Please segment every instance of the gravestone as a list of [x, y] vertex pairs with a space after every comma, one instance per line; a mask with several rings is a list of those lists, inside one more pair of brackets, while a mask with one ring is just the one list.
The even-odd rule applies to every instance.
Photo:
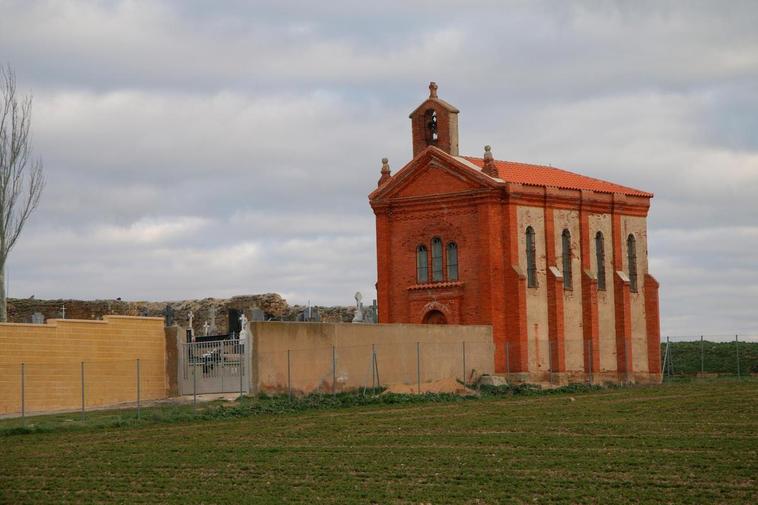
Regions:
[[309, 306], [306, 309], [298, 313], [296, 320], [304, 322], [321, 322], [320, 314], [317, 308]]
[[214, 335], [218, 334], [218, 330], [216, 324], [217, 309], [215, 305], [211, 305], [209, 308], [209, 316], [208, 314], [209, 322], [209, 335]]
[[373, 304], [371, 306], [364, 308], [364, 323], [376, 324], [378, 320], [378, 317], [376, 300], [373, 300]]
[[36, 312], [32, 314], [31, 319], [31, 323], [34, 324], [44, 324], [45, 320], [45, 318], [43, 314], [39, 312]]
[[265, 321], [265, 315], [264, 311], [260, 308], [256, 306], [250, 309], [251, 313], [251, 321]]
[[190, 310], [187, 315], [188, 327], [187, 331], [188, 337], [188, 341], [194, 341], [195, 339], [195, 335], [193, 326], [194, 316], [193, 312]]
[[173, 307], [167, 304], [163, 312], [164, 314], [165, 326], [170, 327], [174, 325], [175, 319], [175, 311]]

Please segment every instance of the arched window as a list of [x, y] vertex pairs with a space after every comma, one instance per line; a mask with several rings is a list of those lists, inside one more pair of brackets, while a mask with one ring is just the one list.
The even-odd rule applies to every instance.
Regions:
[[419, 245], [416, 250], [417, 254], [417, 283], [424, 283], [428, 282], [429, 278], [428, 273], [428, 256], [427, 249], [425, 245]]
[[562, 233], [562, 256], [563, 278], [563, 285], [564, 289], [571, 290], [572, 288], [572, 266], [571, 239], [571, 235], [568, 229], [564, 229]]
[[635, 293], [638, 291], [637, 276], [637, 266], [636, 243], [636, 239], [631, 233], [627, 239], [628, 272], [630, 283], [630, 290]]
[[432, 253], [432, 278], [433, 282], [441, 282], [443, 279], [443, 269], [442, 246], [442, 240], [438, 237], [433, 238], [431, 243]]
[[595, 237], [596, 258], [597, 266], [597, 285], [599, 290], [606, 290], [605, 258], [604, 245], [604, 238], [602, 232], [598, 231]]
[[457, 244], [454, 242], [449, 242], [447, 245], [447, 281], [454, 281], [458, 280], [458, 263]]
[[530, 225], [526, 230], [526, 248], [527, 270], [527, 285], [531, 288], [537, 287], [537, 277], [536, 254], [535, 233], [533, 228]]
[[432, 109], [428, 109], [425, 113], [425, 131], [426, 141], [428, 145], [433, 145], [437, 143], [438, 137], [438, 128], [437, 116], [436, 111]]

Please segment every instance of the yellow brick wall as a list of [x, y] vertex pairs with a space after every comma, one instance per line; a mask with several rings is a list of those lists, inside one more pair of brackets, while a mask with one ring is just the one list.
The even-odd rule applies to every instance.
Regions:
[[152, 318], [121, 316], [105, 316], [103, 321], [77, 320], [50, 320], [44, 325], [0, 323], [0, 415], [21, 413], [21, 363], [24, 363], [24, 395], [25, 409], [28, 414], [81, 408], [81, 362], [84, 361], [85, 408], [137, 401], [137, 359], [140, 358], [140, 397], [145, 400], [166, 398], [167, 392], [165, 353], [165, 336], [162, 318]]

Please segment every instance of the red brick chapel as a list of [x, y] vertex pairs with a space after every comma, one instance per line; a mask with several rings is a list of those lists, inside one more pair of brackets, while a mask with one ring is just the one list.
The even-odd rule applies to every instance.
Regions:
[[552, 167], [496, 160], [490, 147], [485, 145], [483, 158], [459, 155], [458, 109], [438, 97], [436, 83], [429, 84], [429, 97], [410, 114], [414, 158], [393, 175], [385, 158], [377, 188], [368, 197], [376, 217], [378, 321], [385, 323], [483, 324], [493, 326], [496, 372], [510, 373], [527, 380], [581, 380], [591, 373], [598, 380], [650, 381], [659, 378], [660, 345], [658, 283], [648, 271], [646, 219], [653, 194]]

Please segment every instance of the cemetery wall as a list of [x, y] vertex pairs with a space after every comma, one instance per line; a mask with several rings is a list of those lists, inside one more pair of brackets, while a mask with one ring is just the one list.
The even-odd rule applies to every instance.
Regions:
[[167, 397], [166, 340], [162, 318], [115, 316], [111, 315], [99, 320], [50, 320], [45, 324], [24, 324], [6, 323], [0, 324], [0, 414], [20, 413], [21, 395], [21, 363], [24, 363], [25, 409], [27, 413], [77, 409], [81, 407], [82, 395], [82, 362], [84, 362], [85, 404], [87, 408], [136, 401], [137, 375], [136, 359], [140, 358], [140, 395], [143, 400], [159, 399]]
[[420, 376], [421, 382], [463, 378], [464, 363], [463, 342], [465, 341], [465, 359], [466, 379], [470, 381], [482, 374], [494, 374], [494, 349], [491, 326], [478, 326], [390, 324], [306, 323], [250, 322], [253, 338], [253, 368], [251, 390], [266, 393], [282, 393], [287, 391], [289, 382], [294, 393], [300, 394], [318, 391], [331, 392], [333, 383], [336, 391], [344, 391], [372, 385], [373, 355], [376, 355], [375, 367], [382, 385], [402, 384], [415, 385]]

